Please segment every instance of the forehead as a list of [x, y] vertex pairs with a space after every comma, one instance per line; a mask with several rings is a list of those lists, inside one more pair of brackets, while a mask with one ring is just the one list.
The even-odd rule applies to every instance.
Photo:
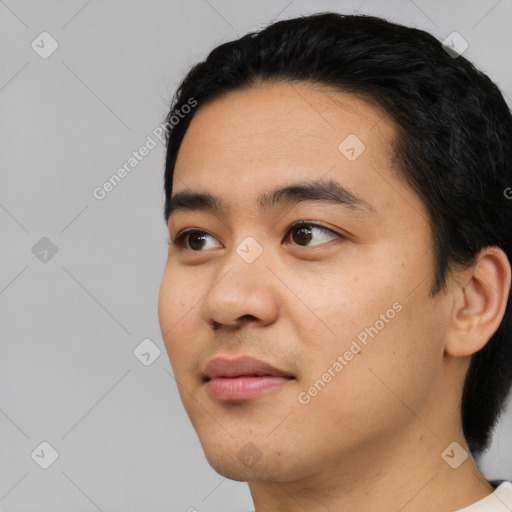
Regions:
[[[395, 128], [393, 120], [381, 109], [353, 94], [302, 82], [286, 83], [278, 82], [230, 92], [201, 106], [194, 115], [180, 147], [174, 173], [173, 193], [208, 191], [219, 197], [225, 195], [226, 203], [244, 200], [257, 206], [257, 198], [268, 191], [287, 184], [315, 180], [333, 180], [360, 197], [368, 196], [376, 184], [376, 174], [392, 174], [390, 159]], [[387, 200], [386, 195], [375, 195], [367, 200], [376, 209]]]
[[[238, 147], [245, 149], [257, 147], [263, 140], [269, 151], [293, 149], [298, 150], [296, 143], [307, 137], [309, 143], [321, 140], [326, 143], [335, 142], [344, 134], [355, 133], [362, 139], [377, 135], [369, 133], [378, 125], [384, 140], [393, 135], [395, 126], [393, 121], [382, 108], [359, 95], [335, 89], [331, 87], [305, 82], [275, 82], [239, 90], [229, 91], [199, 107], [193, 117], [182, 144], [186, 146], [186, 139], [208, 135], [209, 140], [203, 140], [204, 144], [212, 143], [226, 145], [234, 149]], [[289, 142], [290, 146], [281, 146], [285, 140]]]

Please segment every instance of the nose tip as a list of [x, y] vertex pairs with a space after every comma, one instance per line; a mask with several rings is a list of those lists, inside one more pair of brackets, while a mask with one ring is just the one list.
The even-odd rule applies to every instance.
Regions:
[[[252, 322], [258, 321], [267, 324], [276, 320], [278, 308], [275, 285], [267, 268], [263, 265], [257, 265], [256, 260], [249, 264], [240, 260], [236, 254], [232, 254], [229, 260], [230, 269], [219, 278], [215, 280], [215, 285], [211, 287], [202, 300], [201, 309], [201, 318], [211, 326], [213, 330], [219, 330], [221, 326], [229, 326], [233, 327]], [[255, 248], [248, 241], [249, 253]], [[239, 247], [245, 248], [243, 243]], [[238, 263], [232, 263], [238, 259]]]

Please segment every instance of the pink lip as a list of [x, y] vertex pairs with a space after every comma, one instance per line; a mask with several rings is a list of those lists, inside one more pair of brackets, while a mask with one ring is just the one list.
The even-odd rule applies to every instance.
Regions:
[[224, 401], [235, 401], [252, 399], [262, 394], [279, 388], [294, 378], [290, 373], [276, 368], [266, 363], [249, 357], [244, 356], [233, 360], [219, 357], [210, 361], [206, 367], [203, 376], [209, 393], [213, 398]]

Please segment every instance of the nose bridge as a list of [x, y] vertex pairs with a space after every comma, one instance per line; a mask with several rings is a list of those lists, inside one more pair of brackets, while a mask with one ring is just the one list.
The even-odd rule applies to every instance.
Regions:
[[237, 255], [248, 265], [252, 265], [256, 260], [260, 259], [264, 251], [263, 245], [252, 235], [248, 235], [237, 245], [236, 250]]
[[[229, 253], [225, 255], [225, 266], [228, 267], [236, 266], [233, 270], [243, 272], [247, 270], [250, 275], [258, 269], [258, 271], [269, 270], [265, 266], [268, 254], [268, 241], [270, 234], [265, 232], [265, 227], [261, 221], [261, 217], [252, 209], [238, 213], [238, 222], [234, 222], [234, 226], [231, 233], [230, 242]], [[245, 222], [240, 222], [240, 219], [245, 219]], [[267, 250], [263, 245], [267, 245]]]
[[202, 303], [202, 316], [205, 321], [215, 320], [219, 324], [231, 324], [241, 317], [249, 315], [269, 322], [277, 310], [271, 286], [271, 273], [267, 267], [268, 260], [263, 245], [253, 236], [247, 235], [237, 245], [232, 247], [230, 254], [226, 255], [224, 263], [219, 269], [215, 281], [206, 295]]
[[267, 254], [262, 244], [253, 235], [247, 235], [242, 238], [242, 240], [232, 247], [229, 254], [225, 256], [225, 262], [220, 268], [218, 276], [216, 289], [223, 281], [226, 286], [236, 286], [236, 289], [242, 291], [246, 289], [254, 292], [256, 284], [268, 282], [266, 275], [270, 273], [267, 267]]

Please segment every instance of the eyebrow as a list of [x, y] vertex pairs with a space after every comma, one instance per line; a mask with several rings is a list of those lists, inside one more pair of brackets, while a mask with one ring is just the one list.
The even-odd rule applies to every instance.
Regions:
[[[304, 181], [287, 185], [261, 194], [257, 199], [257, 204], [260, 210], [269, 210], [273, 208], [295, 205], [301, 202], [310, 202], [323, 203], [338, 206], [342, 206], [356, 212], [365, 213], [375, 213], [375, 209], [367, 202], [334, 180]], [[178, 211], [207, 211], [225, 215], [228, 209], [220, 197], [208, 193], [194, 192], [180, 192], [171, 196], [168, 202], [166, 216], [167, 220], [174, 213]]]

